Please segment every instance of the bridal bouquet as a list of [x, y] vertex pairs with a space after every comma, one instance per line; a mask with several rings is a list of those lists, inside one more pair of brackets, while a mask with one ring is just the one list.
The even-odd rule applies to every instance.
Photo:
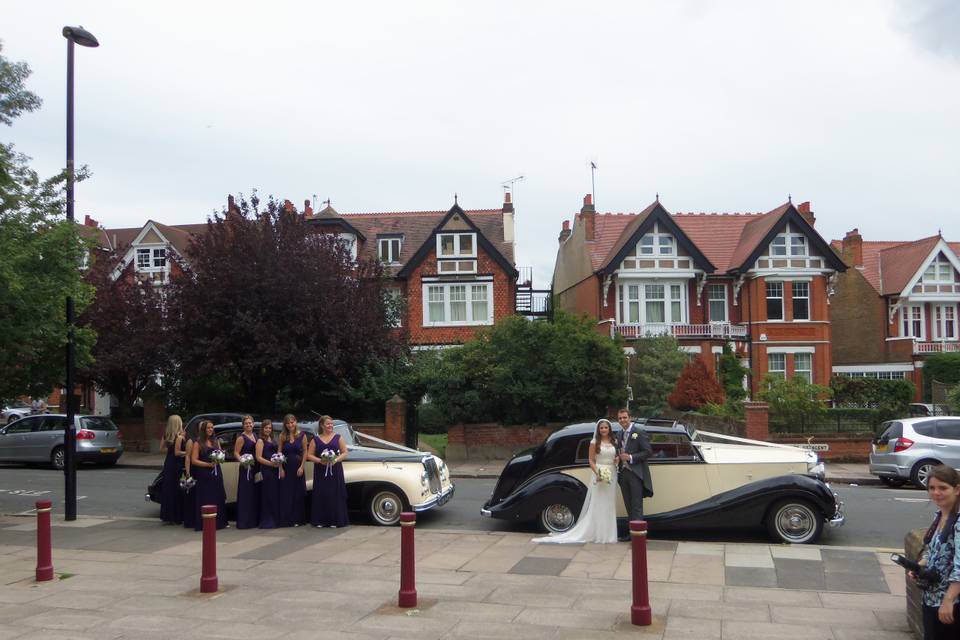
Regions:
[[325, 477], [331, 475], [332, 472], [331, 467], [335, 462], [337, 455], [336, 451], [329, 449], [325, 449], [321, 452], [319, 457], [322, 463], [326, 466]]
[[286, 462], [286, 458], [284, 454], [280, 453], [276, 453], [271, 456], [270, 461], [277, 464], [282, 465]]
[[180, 489], [186, 492], [190, 491], [196, 484], [196, 480], [189, 475], [185, 473], [181, 475], [179, 482]]
[[608, 467], [602, 466], [598, 470], [599, 481], [603, 482], [607, 484], [612, 484], [612, 475], [611, 471]]
[[253, 466], [255, 462], [254, 456], [251, 454], [242, 454], [239, 459], [239, 463], [242, 468], [246, 468], [247, 472], [247, 480], [250, 480], [250, 470]]
[[216, 449], [210, 452], [210, 462], [214, 465], [213, 470], [214, 475], [217, 475], [217, 470], [219, 466], [225, 461], [226, 455], [224, 451], [219, 449]]

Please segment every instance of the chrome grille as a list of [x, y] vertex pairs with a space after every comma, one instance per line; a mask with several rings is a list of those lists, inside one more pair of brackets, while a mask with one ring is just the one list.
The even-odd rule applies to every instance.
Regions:
[[429, 488], [432, 493], [439, 493], [441, 490], [441, 481], [438, 466], [434, 457], [430, 456], [423, 459], [423, 463], [428, 475]]

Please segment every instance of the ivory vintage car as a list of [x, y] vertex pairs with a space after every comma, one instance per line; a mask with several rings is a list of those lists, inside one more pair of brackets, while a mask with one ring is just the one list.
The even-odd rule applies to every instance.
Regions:
[[[409, 510], [420, 512], [444, 505], [452, 498], [455, 489], [444, 461], [437, 456], [408, 448], [355, 431], [351, 425], [341, 420], [335, 420], [334, 429], [347, 443], [349, 455], [343, 463], [348, 495], [348, 509], [353, 512], [363, 512], [376, 524], [388, 526], [398, 523], [402, 511]], [[242, 431], [242, 425], [238, 422], [216, 425], [215, 430], [227, 456], [226, 462], [222, 464], [228, 512], [232, 512], [235, 506], [239, 463], [233, 458], [233, 443]], [[147, 489], [146, 499], [159, 503], [162, 485], [166, 480], [161, 472]], [[313, 482], [313, 462], [305, 463], [305, 475], [307, 479], [308, 504]], [[309, 435], [316, 433], [318, 428], [317, 422], [299, 424], [301, 430]], [[259, 423], [255, 423], [255, 431], [259, 432]]]
[[[652, 532], [710, 529], [766, 527], [774, 539], [790, 543], [812, 543], [818, 539], [826, 523], [837, 527], [844, 522], [843, 504], [823, 479], [824, 468], [813, 452], [794, 447], [706, 433], [689, 432], [675, 423], [649, 420], [642, 424], [649, 437], [654, 454], [649, 461], [655, 496], [644, 500], [645, 517]], [[540, 446], [515, 455], [504, 468], [493, 493], [480, 512], [485, 516], [520, 522], [536, 522], [547, 532], [562, 532], [574, 527], [585, 497], [591, 473], [587, 460], [594, 423], [570, 425], [550, 435]], [[618, 522], [624, 526], [627, 514], [618, 489]], [[613, 427], [619, 438], [620, 426]]]

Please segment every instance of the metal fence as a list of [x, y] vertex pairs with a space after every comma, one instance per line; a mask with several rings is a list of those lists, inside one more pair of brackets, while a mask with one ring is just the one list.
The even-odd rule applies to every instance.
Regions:
[[788, 422], [769, 420], [769, 429], [770, 433], [875, 433], [877, 426], [873, 420], [860, 420], [839, 415], [809, 420], [800, 419], [800, 420]]

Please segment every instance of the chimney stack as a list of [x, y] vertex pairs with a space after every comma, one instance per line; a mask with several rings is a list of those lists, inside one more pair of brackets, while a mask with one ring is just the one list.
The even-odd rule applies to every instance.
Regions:
[[855, 228], [847, 233], [842, 242], [841, 257], [848, 266], [863, 267], [863, 239], [859, 232], [858, 228]]
[[84, 221], [84, 226], [89, 227], [95, 227], [93, 228], [99, 227], [99, 223], [88, 214], [85, 214]]
[[234, 214], [240, 215], [240, 208], [236, 205], [234, 197], [232, 195], [228, 195], [227, 208], [227, 215]]
[[515, 243], [515, 215], [514, 206], [512, 202], [512, 195], [508, 190], [504, 195], [504, 202], [502, 207], [503, 223], [503, 228], [504, 242], [511, 243]]
[[801, 202], [797, 207], [797, 211], [812, 228], [814, 226], [816, 218], [811, 210], [811, 205], [809, 201]]
[[313, 213], [310, 200], [306, 199], [304, 202], [304, 217], [312, 217]]
[[559, 235], [558, 240], [561, 245], [571, 235], [570, 222], [569, 220], [564, 220], [562, 224], [562, 229]]
[[592, 194], [586, 194], [584, 198], [584, 203], [580, 213], [579, 218], [584, 227], [584, 237], [585, 241], [595, 241], [596, 211], [592, 201]]

